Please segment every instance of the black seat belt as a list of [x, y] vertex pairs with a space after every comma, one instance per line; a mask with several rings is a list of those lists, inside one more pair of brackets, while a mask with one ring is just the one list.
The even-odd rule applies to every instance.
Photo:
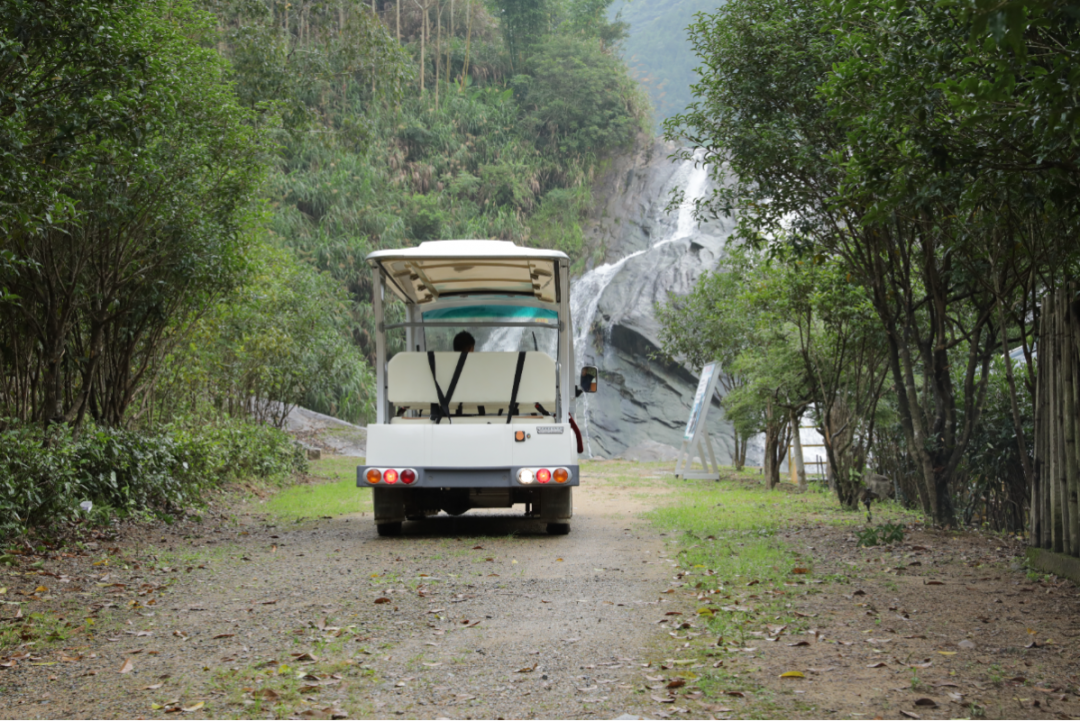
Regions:
[[439, 402], [437, 407], [432, 403], [432, 420], [438, 425], [443, 417], [451, 418], [449, 407], [469, 351], [462, 351], [459, 358], [446, 394], [444, 394], [437, 380], [435, 358], [434, 352], [429, 351], [427, 355]]
[[507, 424], [510, 424], [513, 416], [518, 414], [517, 396], [526, 356], [526, 352], [522, 351], [518, 355], [510, 402], [508, 407]]

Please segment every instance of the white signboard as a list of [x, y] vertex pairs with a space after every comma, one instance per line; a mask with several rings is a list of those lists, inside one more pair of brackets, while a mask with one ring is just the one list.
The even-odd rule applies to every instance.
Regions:
[[[719, 480], [719, 469], [708, 433], [706, 420], [721, 369], [716, 361], [706, 365], [702, 370], [684, 434], [684, 438], [676, 464], [675, 475], [680, 478], [705, 479]], [[703, 470], [693, 470], [692, 461], [696, 454], [700, 459]]]
[[718, 368], [717, 362], [712, 362], [705, 366], [702, 371], [684, 434], [684, 440], [689, 441], [693, 440], [702, 412], [702, 407], [708, 403], [707, 395], [711, 398], [710, 388], [714, 388], [714, 376]]

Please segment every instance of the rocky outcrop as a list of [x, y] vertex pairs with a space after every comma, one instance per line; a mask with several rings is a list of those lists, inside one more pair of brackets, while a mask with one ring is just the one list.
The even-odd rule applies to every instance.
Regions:
[[[711, 190], [704, 170], [690, 162], [669, 160], [675, 146], [655, 141], [613, 161], [606, 175], [594, 186], [595, 210], [585, 232], [602, 258], [572, 283], [578, 365], [595, 363], [600, 369], [600, 392], [578, 403], [578, 415], [584, 415], [590, 453], [610, 457], [651, 442], [679, 447], [697, 383], [696, 370], [659, 360], [658, 325], [654, 307], [671, 294], [688, 294], [702, 273], [716, 267], [733, 224], [715, 221], [699, 225], [693, 221], [689, 201]], [[709, 416], [710, 433], [717, 439], [718, 462], [728, 462], [732, 442], [731, 431], [717, 403]], [[670, 213], [666, 210], [676, 188], [687, 196], [682, 207]]]

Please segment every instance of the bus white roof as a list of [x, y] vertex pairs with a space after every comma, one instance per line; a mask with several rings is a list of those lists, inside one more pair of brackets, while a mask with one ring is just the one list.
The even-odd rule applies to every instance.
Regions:
[[564, 252], [552, 250], [525, 248], [508, 241], [482, 240], [442, 240], [422, 242], [419, 247], [377, 251], [367, 255], [369, 265], [381, 268], [395, 294], [408, 303], [425, 303], [435, 301], [442, 297], [481, 293], [506, 295], [529, 296], [545, 302], [556, 302], [556, 284], [558, 261], [570, 259]]

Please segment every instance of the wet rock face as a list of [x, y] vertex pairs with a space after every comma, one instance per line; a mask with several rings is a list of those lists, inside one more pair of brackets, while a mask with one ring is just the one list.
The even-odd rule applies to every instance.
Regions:
[[[649, 151], [639, 149], [616, 162], [594, 191], [597, 202], [595, 216], [585, 230], [595, 242], [603, 241], [604, 260], [572, 283], [575, 328], [588, 330], [575, 332], [578, 364], [594, 364], [600, 368], [599, 392], [588, 397], [585, 430], [588, 440], [587, 454], [611, 457], [650, 442], [679, 447], [697, 384], [697, 369], [690, 370], [655, 358], [659, 349], [655, 304], [665, 301], [669, 294], [687, 295], [703, 272], [715, 268], [723, 253], [723, 246], [734, 225], [729, 221], [713, 221], [699, 226], [691, 220], [689, 204], [669, 214], [666, 210], [673, 188], [683, 189], [688, 200], [710, 191], [703, 171], [690, 164], [668, 160], [675, 147], [656, 142]], [[729, 462], [732, 433], [717, 403], [709, 413], [709, 433], [714, 437], [719, 463]], [[583, 415], [583, 402], [578, 400], [578, 416]]]

